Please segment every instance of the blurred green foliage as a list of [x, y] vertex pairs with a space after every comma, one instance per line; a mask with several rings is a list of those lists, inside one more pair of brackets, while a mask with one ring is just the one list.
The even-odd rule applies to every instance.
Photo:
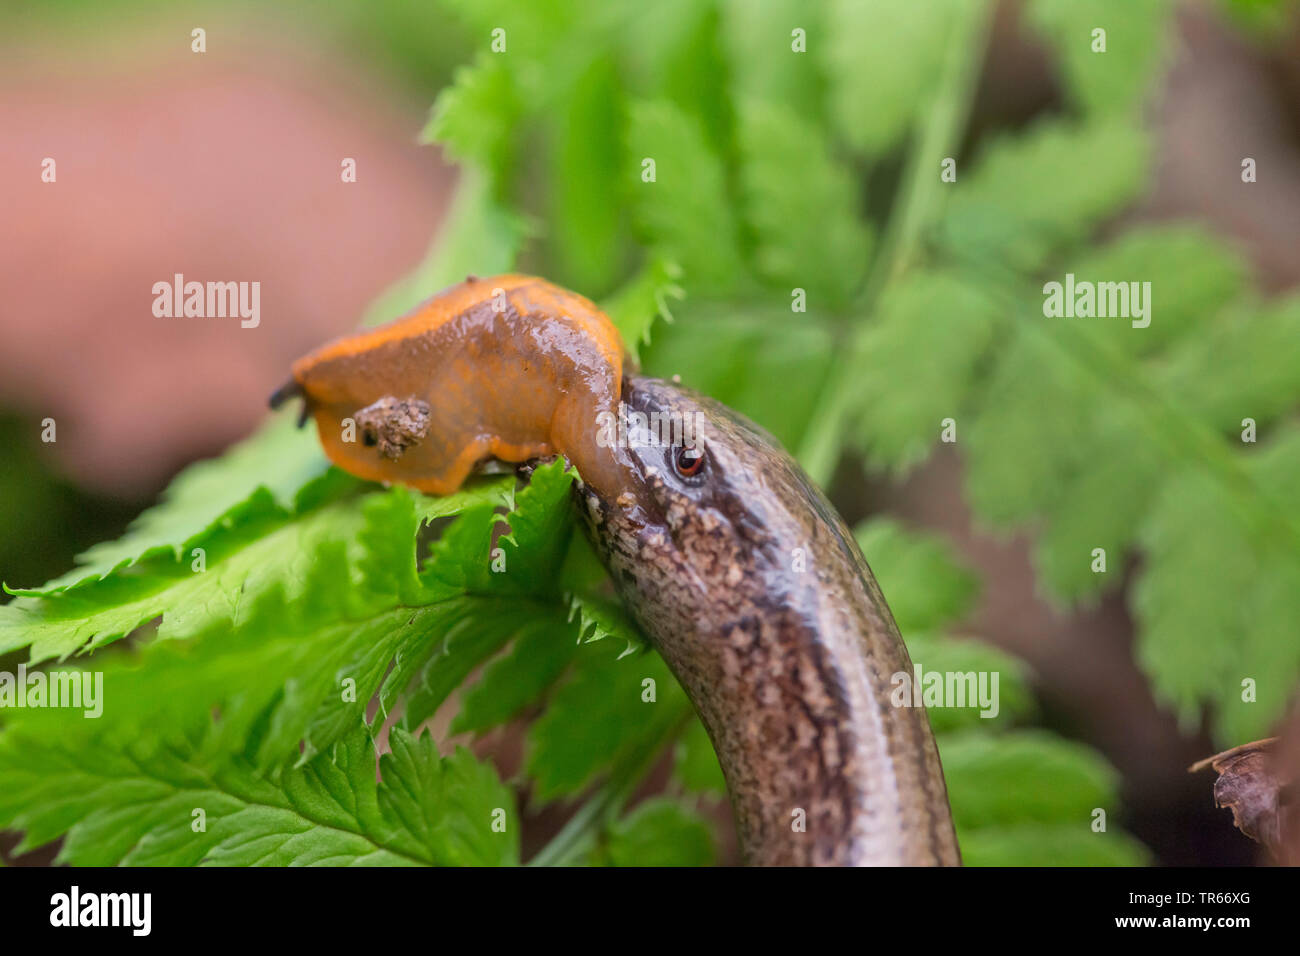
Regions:
[[[525, 266], [622, 303], [619, 281], [643, 287], [648, 269], [686, 292], [642, 354], [648, 371], [680, 376], [769, 426], [824, 482], [846, 449], [860, 450], [872, 467], [905, 471], [929, 455], [945, 417], [957, 421], [972, 505], [989, 525], [1038, 529], [1037, 564], [1050, 594], [1065, 602], [1121, 585], [1127, 555], [1146, 556], [1134, 590], [1140, 658], [1159, 697], [1193, 727], [1208, 708], [1224, 744], [1263, 735], [1280, 713], [1300, 671], [1300, 650], [1287, 636], [1300, 594], [1284, 585], [1300, 570], [1300, 526], [1258, 473], [1257, 459], [1285, 463], [1300, 386], [1297, 297], [1262, 303], [1237, 250], [1196, 225], [1143, 226], [1097, 247], [1092, 237], [1141, 193], [1152, 168], [1154, 143], [1140, 116], [1172, 48], [1170, 0], [1031, 0], [1024, 21], [1052, 53], [1064, 96], [1060, 111], [1015, 130], [994, 130], [958, 157], [986, 22], [981, 4], [747, 4], [720, 2], [663, 4], [652, 17], [629, 5], [562, 3], [524, 15], [509, 4], [465, 5], [465, 27], [487, 44], [495, 28], [527, 39], [504, 54], [484, 53], [439, 100], [430, 129], [487, 182], [481, 201], [519, 216], [514, 243]], [[1151, 281], [1159, 318], [1140, 331], [1119, 320], [1043, 322], [1041, 283], [1068, 272], [1081, 278]], [[602, 125], [586, 133], [582, 192], [548, 187], [566, 175], [548, 146], [572, 133], [556, 104], [579, 104]], [[568, 268], [590, 258], [551, 222], [602, 222], [605, 273]], [[862, 187], [901, 154], [901, 184], [878, 219]], [[1208, 508], [1224, 523], [1216, 551], [1160, 546], [1172, 535], [1195, 538]], [[1173, 512], [1153, 504], [1188, 481], [1205, 492]], [[652, 313], [647, 297], [642, 315], [614, 315], [638, 341]], [[1246, 417], [1263, 429], [1255, 446], [1239, 440]], [[957, 181], [943, 184], [937, 172], [949, 156], [957, 160]], [[1093, 573], [1091, 553], [1106, 548], [1109, 572]], [[1092, 51], [1098, 26], [1106, 29], [1107, 53]], [[807, 312], [791, 311], [797, 289], [806, 296]], [[1242, 699], [1246, 678], [1256, 681], [1257, 699]], [[636, 241], [641, 258], [626, 259], [628, 239]], [[620, 137], [607, 130], [612, 117], [622, 117]]]
[[[1155, 148], [1140, 116], [1170, 50], [1172, 5], [1164, 0], [1027, 0], [1024, 24], [1049, 48], [1065, 101], [1020, 129], [991, 131], [961, 152], [991, 8], [982, 2], [665, 0], [655, 5], [589, 0], [446, 0], [462, 60], [425, 130], [463, 169], [455, 205], [426, 262], [376, 304], [366, 319], [379, 322], [467, 273], [532, 270], [602, 300], [649, 372], [681, 378], [767, 425], [824, 484], [846, 456], [902, 474], [930, 455], [944, 419], [955, 420], [971, 506], [986, 525], [1032, 531], [1043, 588], [1065, 603], [1124, 586], [1126, 557], [1141, 558], [1131, 589], [1140, 661], [1158, 697], [1192, 725], [1208, 714], [1225, 744], [1263, 735], [1295, 684], [1300, 657], [1289, 631], [1300, 610], [1300, 529], [1284, 498], [1300, 478], [1299, 300], [1261, 301], [1237, 252], [1197, 226], [1136, 227], [1098, 244], [1096, 235], [1142, 192]], [[568, 517], [566, 474], [542, 468], [516, 500], [503, 481], [481, 483], [445, 500], [375, 489], [326, 470], [313, 441], [278, 419], [241, 449], [186, 473], [122, 540], [89, 551], [81, 568], [0, 608], [0, 651], [29, 648], [34, 661], [100, 648], [159, 617], [158, 637], [137, 650], [96, 651], [118, 705], [93, 729], [49, 710], [9, 715], [0, 739], [0, 824], [26, 830], [28, 847], [63, 836], [69, 862], [228, 860], [242, 806], [228, 797], [261, 786], [282, 812], [256, 823], [300, 852], [262, 856], [268, 862], [364, 859], [367, 853], [399, 852], [415, 862], [515, 860], [517, 842], [473, 850], [493, 806], [515, 823], [546, 802], [582, 798], [570, 822], [533, 862], [700, 862], [714, 856], [698, 805], [717, 798], [720, 773], [681, 690], [620, 613]], [[1023, 668], [980, 642], [947, 634], [969, 610], [976, 586], [940, 543], [879, 520], [858, 531], [917, 661], [929, 669], [997, 671], [1003, 707], [995, 720], [965, 709], [933, 711], [963, 848], [969, 863], [1137, 863], [1145, 851], [1115, 826], [1094, 833], [1093, 811], [1116, 809], [1116, 775], [1094, 752], [1038, 729]], [[440, 758], [423, 739], [406, 772], [461, 783], [429, 812], [438, 832], [419, 847], [384, 813], [350, 817], [301, 789], [303, 774], [346, 774], [372, 695], [381, 703], [371, 733], [392, 713], [410, 730], [446, 705], [458, 730], [480, 732], [531, 717], [523, 771], [508, 792], [469, 754]], [[1144, 331], [1115, 320], [1044, 320], [1041, 283], [1070, 271], [1082, 278], [1152, 281], [1156, 314]], [[198, 782], [216, 779], [220, 838], [198, 850], [180, 840], [169, 807], [195, 805]], [[642, 775], [670, 750], [676, 764], [668, 798], [625, 811]], [[504, 582], [486, 574], [486, 554], [498, 520], [509, 523], [511, 572]], [[439, 31], [377, 4], [372, 31]], [[456, 516], [420, 565], [413, 545], [425, 521]], [[159, 771], [131, 756], [165, 745], [178, 762]], [[1112, 53], [1090, 52], [1094, 25], [1107, 27]], [[1258, 422], [1258, 446], [1238, 440], [1243, 417]], [[1095, 547], [1107, 548], [1108, 573], [1091, 572]], [[653, 707], [639, 696], [646, 676], [660, 688]], [[194, 547], [210, 555], [203, 575], [190, 571]], [[1242, 701], [1242, 678], [1258, 682], [1258, 702]], [[109, 846], [105, 822], [132, 819]], [[357, 694], [340, 707], [338, 683], [351, 679]], [[481, 679], [456, 699], [451, 692], [482, 666]], [[944, 159], [955, 159], [956, 182], [940, 180]], [[55, 788], [78, 799], [49, 806]]]

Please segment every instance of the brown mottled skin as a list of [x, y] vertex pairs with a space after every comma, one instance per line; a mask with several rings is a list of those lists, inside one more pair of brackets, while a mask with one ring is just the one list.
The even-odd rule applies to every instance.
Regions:
[[684, 479], [672, 464], [675, 450], [656, 443], [630, 451], [642, 491], [610, 500], [588, 487], [579, 487], [580, 508], [590, 537], [606, 563], [626, 604], [687, 691], [709, 732], [725, 774], [747, 863], [762, 865], [960, 865], [960, 860], [937, 749], [924, 710], [891, 705], [891, 675], [913, 669], [889, 609], [854, 539], [828, 502], [773, 438], [742, 417], [705, 397], [657, 379], [627, 377], [622, 397], [630, 411], [704, 415], [700, 435], [706, 459], [698, 475]]

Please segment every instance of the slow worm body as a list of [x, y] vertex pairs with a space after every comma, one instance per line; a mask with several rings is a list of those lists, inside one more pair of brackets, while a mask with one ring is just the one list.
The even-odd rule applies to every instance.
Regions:
[[653, 421], [695, 420], [705, 459], [696, 474], [684, 477], [675, 463], [681, 451], [646, 434], [647, 444], [630, 450], [644, 493], [613, 501], [588, 488], [580, 490], [589, 537], [601, 554], [625, 603], [685, 688], [708, 729], [726, 777], [746, 858], [756, 865], [956, 865], [960, 861], [937, 750], [923, 709], [891, 705], [892, 678], [912, 668], [891, 613], [853, 537], [827, 501], [773, 438], [722, 405], [663, 381], [629, 376], [622, 390], [626, 409]]

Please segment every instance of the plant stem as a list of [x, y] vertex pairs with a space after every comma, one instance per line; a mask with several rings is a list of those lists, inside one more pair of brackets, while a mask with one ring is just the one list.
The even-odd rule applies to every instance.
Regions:
[[839, 459], [847, 420], [853, 408], [860, 367], [871, 325], [869, 320], [886, 289], [916, 261], [922, 237], [940, 210], [940, 169], [943, 158], [953, 155], [965, 125], [984, 50], [992, 4], [982, 0], [961, 5], [953, 17], [947, 55], [932, 105], [918, 120], [910, 161], [884, 239], [858, 308], [863, 319], [856, 325], [845, 348], [839, 349], [811, 419], [799, 457], [812, 480], [825, 487]]

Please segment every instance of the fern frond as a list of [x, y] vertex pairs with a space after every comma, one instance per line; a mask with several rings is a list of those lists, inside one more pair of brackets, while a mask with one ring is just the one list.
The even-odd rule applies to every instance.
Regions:
[[300, 767], [269, 776], [238, 756], [214, 764], [201, 759], [201, 747], [190, 741], [143, 746], [127, 742], [73, 750], [52, 739], [28, 740], [11, 733], [0, 739], [0, 773], [7, 783], [0, 795], [0, 825], [26, 832], [18, 853], [63, 836], [58, 862], [84, 866], [293, 865], [503, 865], [519, 861], [519, 823], [512, 796], [490, 767], [478, 763], [466, 749], [441, 758], [428, 735], [418, 739], [396, 729], [388, 737], [390, 752], [379, 758], [377, 781], [375, 748], [369, 733], [358, 725], [330, 750]]

